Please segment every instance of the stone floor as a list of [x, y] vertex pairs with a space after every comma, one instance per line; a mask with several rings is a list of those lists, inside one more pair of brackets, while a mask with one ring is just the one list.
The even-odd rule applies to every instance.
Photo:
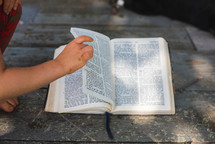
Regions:
[[53, 53], [55, 48], [72, 40], [73, 38], [69, 31], [71, 27], [79, 27], [94, 30], [103, 33], [111, 38], [128, 37], [164, 37], [168, 42], [170, 47], [171, 63], [173, 68], [175, 89], [175, 100], [176, 114], [170, 116], [166, 115], [162, 116], [111, 116], [110, 127], [114, 137], [114, 140], [109, 139], [105, 127], [105, 115], [57, 114], [43, 112], [48, 88], [44, 87], [31, 93], [24, 95], [19, 98], [20, 104], [13, 113], [0, 112], [0, 143], [69, 143], [73, 142], [86, 143], [138, 143], [142, 142], [147, 143], [215, 143], [215, 37], [210, 34], [190, 25], [162, 16], [150, 16], [140, 15], [125, 9], [122, 7], [117, 15], [112, 15], [110, 6], [107, 0], [81, 0], [77, 1], [73, 0], [25, 0], [23, 3], [23, 14], [16, 31], [7, 50], [3, 56], [8, 67], [18, 66], [22, 67], [35, 65], [44, 62], [53, 58]]

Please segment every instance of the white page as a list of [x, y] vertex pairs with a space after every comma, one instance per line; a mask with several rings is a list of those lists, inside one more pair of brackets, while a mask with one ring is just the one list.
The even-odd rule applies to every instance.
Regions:
[[158, 39], [154, 38], [150, 39], [138, 39], [115, 39], [111, 40], [111, 46], [113, 49], [114, 73], [115, 85], [116, 103], [114, 111], [116, 113], [122, 113], [123, 110], [125, 114], [126, 113], [131, 113], [131, 111], [135, 111], [139, 114], [143, 113], [147, 114], [156, 114], [161, 113], [158, 111], [170, 111], [172, 104], [171, 106], [172, 101], [171, 96], [174, 94], [168, 89], [173, 89], [169, 82], [169, 78], [167, 70], [167, 64], [169, 64], [166, 57], [169, 56], [164, 48], [164, 40], [160, 38]]
[[84, 29], [76, 28], [71, 28], [71, 33], [75, 36], [73, 37], [77, 37], [81, 35], [86, 35], [91, 37], [95, 40], [91, 43], [85, 43], [92, 45], [94, 49], [94, 54], [93, 58], [89, 60], [87, 64], [83, 68], [83, 86], [84, 84], [83, 90], [85, 93], [90, 94], [98, 98], [108, 102], [112, 104], [114, 104], [115, 98], [114, 96], [113, 83], [112, 75], [111, 66], [110, 43], [110, 39], [106, 36], [102, 34], [88, 30]]
[[[81, 69], [71, 74], [67, 75], [59, 80], [59, 81], [61, 84], [61, 90], [59, 93], [60, 96], [64, 96], [61, 98], [60, 107], [60, 112], [73, 112], [77, 111], [77, 113], [92, 113], [90, 112], [97, 113], [103, 113], [106, 111], [110, 111], [111, 108], [109, 103], [104, 102], [104, 101], [90, 95], [83, 93], [83, 90], [82, 85], [83, 87], [82, 78], [82, 71]], [[91, 110], [94, 109], [94, 111]]]

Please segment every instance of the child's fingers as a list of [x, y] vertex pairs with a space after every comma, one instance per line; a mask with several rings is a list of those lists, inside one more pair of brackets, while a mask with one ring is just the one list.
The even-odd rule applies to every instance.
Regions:
[[14, 107], [10, 104], [6, 102], [1, 102], [0, 105], [0, 109], [1, 109], [7, 112], [12, 112], [14, 109]]
[[8, 15], [10, 12], [13, 6], [13, 4], [14, 0], [5, 0], [4, 3], [4, 8], [3, 8], [5, 13]]
[[82, 48], [82, 51], [83, 53], [88, 52], [93, 52], [93, 47], [90, 45], [86, 45], [86, 46]]
[[8, 9], [10, 4], [10, 0], [5, 0], [7, 1], [4, 1], [3, 9], [6, 14], [8, 14]]
[[81, 49], [89, 45], [83, 44], [78, 44], [74, 45], [74, 43], [70, 42], [67, 46], [68, 48], [72, 48], [72, 49], [76, 47], [79, 49]]
[[6, 101], [14, 107], [16, 107], [17, 104], [18, 106], [18, 101], [15, 99], [10, 99]]
[[82, 55], [83, 59], [86, 61], [92, 58], [93, 56], [93, 47], [90, 45], [87, 46], [82, 49], [83, 54]]
[[13, 9], [16, 10], [18, 6], [18, 5], [20, 2], [20, 0], [16, 0], [15, 5], [14, 3]]
[[15, 1], [16, 0], [10, 0], [10, 4], [8, 8], [8, 15], [10, 13], [13, 8]]
[[79, 46], [81, 49], [87, 47], [85, 46], [89, 46], [85, 44], [80, 44]]
[[17, 106], [19, 103], [17, 96], [16, 98], [13, 98]]
[[81, 36], [80, 36], [73, 40], [75, 43], [79, 43], [80, 44], [84, 42], [91, 42], [94, 40], [92, 38], [88, 36], [83, 35]]

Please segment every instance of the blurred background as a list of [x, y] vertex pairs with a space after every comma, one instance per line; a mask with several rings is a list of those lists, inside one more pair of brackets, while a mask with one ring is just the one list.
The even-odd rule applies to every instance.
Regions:
[[[215, 41], [213, 36], [214, 32], [215, 21], [214, 12], [215, 2], [210, 0], [200, 0], [196, 1], [192, 0], [188, 1], [184, 0], [118, 0], [81, 0], [77, 1], [73, 0], [44, 0], [46, 1], [39, 0], [35, 1], [31, 0], [23, 0], [22, 4], [23, 8], [23, 13], [17, 32], [14, 36], [10, 46], [50, 46], [57, 47], [70, 41], [72, 37], [69, 32], [69, 27], [82, 27], [91, 29], [103, 33], [112, 38], [121, 37], [163, 37], [167, 39], [171, 47], [175, 49], [183, 49], [214, 50]], [[187, 41], [191, 41], [192, 47]], [[175, 45], [171, 45], [173, 41]], [[183, 45], [185, 41], [187, 45]]]

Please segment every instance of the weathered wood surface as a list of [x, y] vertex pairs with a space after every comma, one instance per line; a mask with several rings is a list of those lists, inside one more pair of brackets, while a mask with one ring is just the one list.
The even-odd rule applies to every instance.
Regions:
[[[20, 97], [20, 104], [14, 112], [10, 114], [1, 112], [1, 127], [0, 138], [2, 142], [12, 141], [33, 142], [55, 141], [56, 142], [135, 142], [180, 142], [182, 143], [187, 141], [200, 142], [214, 142], [215, 138], [215, 112], [215, 92], [212, 85], [208, 82], [215, 83], [214, 78], [215, 68], [214, 70], [215, 59], [213, 53], [201, 53], [193, 51], [175, 50], [171, 50], [171, 54], [176, 90], [175, 98], [176, 108], [176, 114], [169, 116], [111, 116], [111, 129], [114, 136], [114, 140], [110, 140], [107, 135], [105, 127], [105, 115], [90, 115], [68, 114], [57, 114], [47, 113], [43, 112], [47, 91], [45, 88]], [[6, 51], [5, 60], [8, 66], [29, 66], [41, 63], [51, 59], [53, 54], [53, 48], [11, 48]], [[195, 83], [191, 82], [200, 76], [203, 76], [204, 78]], [[21, 59], [31, 59], [23, 63]], [[15, 63], [7, 63], [13, 60]], [[24, 51], [25, 55], [19, 54]], [[36, 56], [39, 52], [41, 56]], [[205, 79], [205, 82], [200, 82]]]
[[52, 1], [48, 0], [44, 1], [36, 1], [30, 0], [24, 3], [22, 20], [23, 24], [19, 26], [10, 43], [10, 46], [15, 47], [19, 46], [34, 47], [57, 47], [60, 45], [67, 43], [73, 39], [72, 35], [70, 33], [70, 27], [80, 27], [89, 29], [97, 31], [102, 33], [108, 36], [112, 39], [113, 38], [130, 37], [128, 38], [137, 37], [164, 37], [169, 43], [171, 48], [176, 49], [194, 49], [191, 41], [184, 26], [186, 24], [176, 21], [172, 20], [162, 16], [143, 16], [127, 10], [121, 9], [120, 13], [116, 15], [111, 15], [111, 7], [106, 1], [102, 0], [93, 0], [89, 1], [85, 0], [82, 0], [77, 3], [77, 1], [73, 0]]
[[6, 49], [4, 56], [4, 60], [7, 67], [20, 67], [33, 66], [39, 64], [40, 64], [49, 60], [53, 59], [54, 51], [56, 49], [44, 47], [40, 48], [33, 48], [27, 47], [23, 48], [17, 47], [10, 47]]
[[111, 26], [105, 25], [107, 26], [98, 25], [94, 26], [88, 25], [87, 26], [81, 25], [32, 25], [22, 29], [18, 29], [16, 33], [14, 35], [12, 40], [10, 44], [10, 46], [15, 46], [38, 47], [53, 47], [55, 48], [61, 45], [65, 44], [69, 42], [73, 39], [73, 37], [70, 32], [70, 27], [79, 27], [94, 30], [104, 34], [110, 37], [111, 39], [116, 38], [136, 38], [157, 37], [161, 37], [165, 38], [168, 42], [171, 49], [180, 49], [193, 50], [194, 48], [185, 28], [183, 27], [147, 27], [139, 26], [135, 27], [131, 26]]
[[214, 35], [213, 35], [210, 33], [206, 32], [202, 30], [198, 30], [197, 28], [193, 27], [186, 27], [187, 30], [190, 35], [195, 46], [198, 51], [214, 51], [215, 49], [215, 39]]
[[176, 91], [175, 96], [176, 114], [167, 116], [111, 116], [110, 127], [114, 137], [113, 141], [108, 138], [105, 127], [105, 115], [57, 114], [43, 112], [47, 93], [47, 88], [40, 89], [31, 93], [24, 95], [19, 98], [20, 104], [13, 113], [7, 113], [0, 111], [0, 143], [10, 144], [17, 143], [69, 143], [73, 142], [88, 143], [94, 142], [99, 143], [138, 143], [142, 142], [149, 143], [157, 142], [164, 143], [182, 143], [189, 142], [202, 143], [206, 142], [211, 143], [215, 143], [215, 91], [214, 87], [215, 83], [215, 52], [208, 51], [202, 52], [195, 51], [197, 46], [192, 43], [192, 33], [186, 29], [187, 25], [161, 16], [144, 16], [133, 13], [124, 9], [117, 15], [113, 16], [109, 5], [103, 0], [79, 0], [78, 2], [74, 0], [45, 0], [34, 0], [23, 1], [23, 16], [15, 34], [10, 44], [4, 55], [5, 64], [9, 67], [20, 67], [36, 65], [49, 60], [53, 58], [54, 49], [61, 45], [69, 42], [73, 38], [69, 31], [71, 26], [91, 29], [106, 34], [111, 38], [128, 37], [163, 37], [169, 42], [170, 46], [171, 64], [172, 64], [174, 81]]
[[38, 90], [20, 98], [20, 104], [14, 112], [10, 114], [8, 114], [1, 112], [1, 138], [0, 142], [6, 140], [17, 141], [15, 140], [24, 141], [40, 141], [75, 142], [73, 141], [82, 142], [184, 142], [188, 141], [199, 142], [205, 141], [206, 142], [214, 142], [215, 137], [214, 116], [215, 118], [214, 112], [215, 92], [200, 92], [186, 91], [186, 93], [180, 94], [176, 94], [175, 98], [176, 102], [176, 114], [171, 116], [111, 116], [111, 122], [110, 124], [112, 132], [114, 136], [114, 140], [110, 140], [106, 134], [105, 125], [105, 115], [90, 115], [68, 114], [60, 114], [44, 113], [44, 103], [47, 91], [45, 90]]
[[[36, 2], [32, 0], [29, 0], [23, 4], [28, 7], [23, 12], [28, 11], [28, 8], [33, 6], [34, 9], [33, 12], [27, 13], [26, 12], [25, 17], [31, 15], [31, 23], [38, 24], [61, 24], [78, 25], [82, 24], [87, 25], [118, 25], [151, 26], [181, 26], [186, 25], [180, 22], [172, 20], [162, 16], [146, 16], [140, 15], [128, 10], [122, 8], [117, 15], [111, 15], [111, 7], [106, 0], [89, 0], [91, 1], [83, 0], [78, 0], [78, 4], [76, 0], [61, 0], [60, 2], [51, 0], [41, 1]], [[26, 21], [29, 22], [29, 19]]]

